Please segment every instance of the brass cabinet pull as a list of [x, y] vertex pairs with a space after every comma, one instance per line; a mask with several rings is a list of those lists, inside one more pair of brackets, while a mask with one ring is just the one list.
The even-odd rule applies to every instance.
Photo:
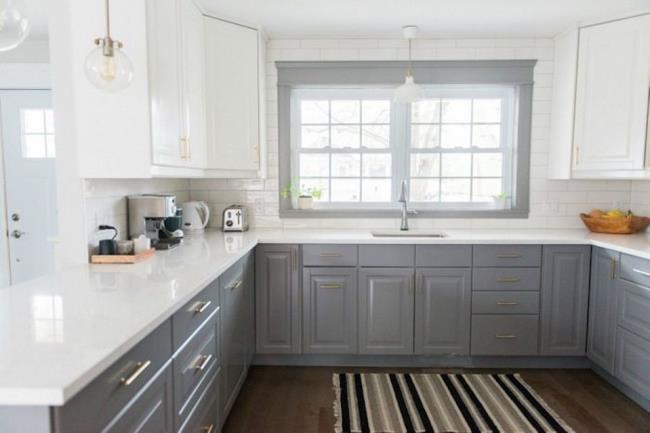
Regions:
[[517, 337], [516, 335], [510, 334], [497, 334], [495, 337], [495, 338], [500, 339], [516, 339]]
[[187, 138], [185, 137], [181, 137], [180, 139], [179, 137], [180, 149], [180, 157], [183, 161], [188, 159], [187, 154]]
[[497, 255], [497, 258], [520, 258], [521, 256], [521, 254], [517, 253], [505, 253]]
[[202, 313], [211, 305], [211, 301], [202, 301], [204, 302], [199, 302], [195, 304], [193, 309], [191, 310], [195, 313]]
[[213, 433], [214, 429], [214, 424], [210, 424], [212, 425], [202, 427], [201, 430], [205, 432], [206, 433]]
[[232, 290], [236, 289], [242, 286], [243, 283], [242, 280], [237, 280], [237, 281], [232, 284], [231, 284], [229, 288]]
[[616, 261], [614, 258], [610, 258], [610, 279], [615, 279], [616, 269]]
[[196, 364], [194, 368], [200, 371], [204, 371], [207, 366], [211, 360], [213, 356], [212, 354], [208, 355], [202, 355], [198, 357]]
[[343, 285], [341, 284], [321, 284], [320, 283], [319, 288], [326, 289], [338, 289], [343, 288]]
[[501, 278], [497, 278], [497, 282], [502, 283], [513, 283], [520, 282], [520, 278], [514, 277], [505, 277]]
[[342, 253], [330, 252], [332, 253], [322, 252], [324, 253], [320, 253], [320, 257], [329, 258], [338, 257], [342, 257], [343, 255]]
[[496, 305], [503, 306], [515, 306], [520, 304], [518, 302], [508, 301], [498, 301], [497, 300]]
[[120, 380], [121, 384], [125, 386], [130, 386], [147, 368], [151, 365], [151, 361], [147, 360], [146, 362], [139, 362], [136, 364], [136, 368], [130, 376], [126, 378], [122, 377]]
[[650, 277], [650, 273], [645, 271], [640, 270], [635, 268], [633, 268], [633, 272], [640, 274], [644, 276]]

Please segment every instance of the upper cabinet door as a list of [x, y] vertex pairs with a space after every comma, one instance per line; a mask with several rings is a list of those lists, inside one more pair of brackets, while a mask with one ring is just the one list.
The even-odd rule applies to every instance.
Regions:
[[203, 15], [192, 0], [180, 0], [182, 55], [181, 75], [182, 99], [181, 113], [182, 137], [186, 165], [198, 168], [205, 168], [207, 156], [206, 138], [207, 134], [206, 129], [205, 61], [205, 37]]
[[642, 170], [645, 165], [646, 136], [648, 117], [648, 97], [650, 85], [650, 14], [583, 28], [579, 34], [579, 43], [574, 136], [574, 170]]
[[184, 158], [185, 148], [182, 140], [181, 115], [181, 92], [180, 43], [179, 39], [180, 29], [180, 23], [178, 17], [178, 0], [147, 0], [147, 22], [149, 74], [150, 108], [151, 112], [152, 156], [153, 164], [172, 166], [182, 166], [185, 162]]
[[207, 74], [206, 78], [207, 94], [208, 168], [224, 170], [260, 170], [260, 109], [259, 86], [259, 34], [258, 30], [205, 16]]

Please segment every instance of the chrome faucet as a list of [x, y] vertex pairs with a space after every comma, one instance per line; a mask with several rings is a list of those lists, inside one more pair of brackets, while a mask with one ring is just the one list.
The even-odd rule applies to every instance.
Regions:
[[399, 197], [398, 202], [402, 203], [401, 214], [401, 221], [400, 230], [405, 231], [409, 231], [408, 218], [409, 214], [413, 215], [417, 215], [417, 212], [414, 210], [408, 210], [408, 191], [407, 180], [403, 180], [401, 184], [401, 188]]

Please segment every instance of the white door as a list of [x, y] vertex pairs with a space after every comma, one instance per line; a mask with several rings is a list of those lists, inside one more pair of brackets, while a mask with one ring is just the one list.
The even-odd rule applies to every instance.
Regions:
[[8, 90], [0, 92], [0, 123], [4, 164], [4, 189], [6, 202], [5, 213], [2, 217], [6, 221], [10, 282], [14, 284], [45, 274], [53, 270], [53, 240], [57, 233], [55, 154], [54, 130], [50, 90]]

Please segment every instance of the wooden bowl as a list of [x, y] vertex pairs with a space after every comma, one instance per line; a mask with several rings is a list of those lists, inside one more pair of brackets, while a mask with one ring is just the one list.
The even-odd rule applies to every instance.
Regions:
[[598, 233], [619, 234], [630, 234], [645, 231], [650, 224], [650, 218], [632, 215], [613, 218], [595, 217], [582, 213], [580, 216], [584, 224], [590, 231]]

